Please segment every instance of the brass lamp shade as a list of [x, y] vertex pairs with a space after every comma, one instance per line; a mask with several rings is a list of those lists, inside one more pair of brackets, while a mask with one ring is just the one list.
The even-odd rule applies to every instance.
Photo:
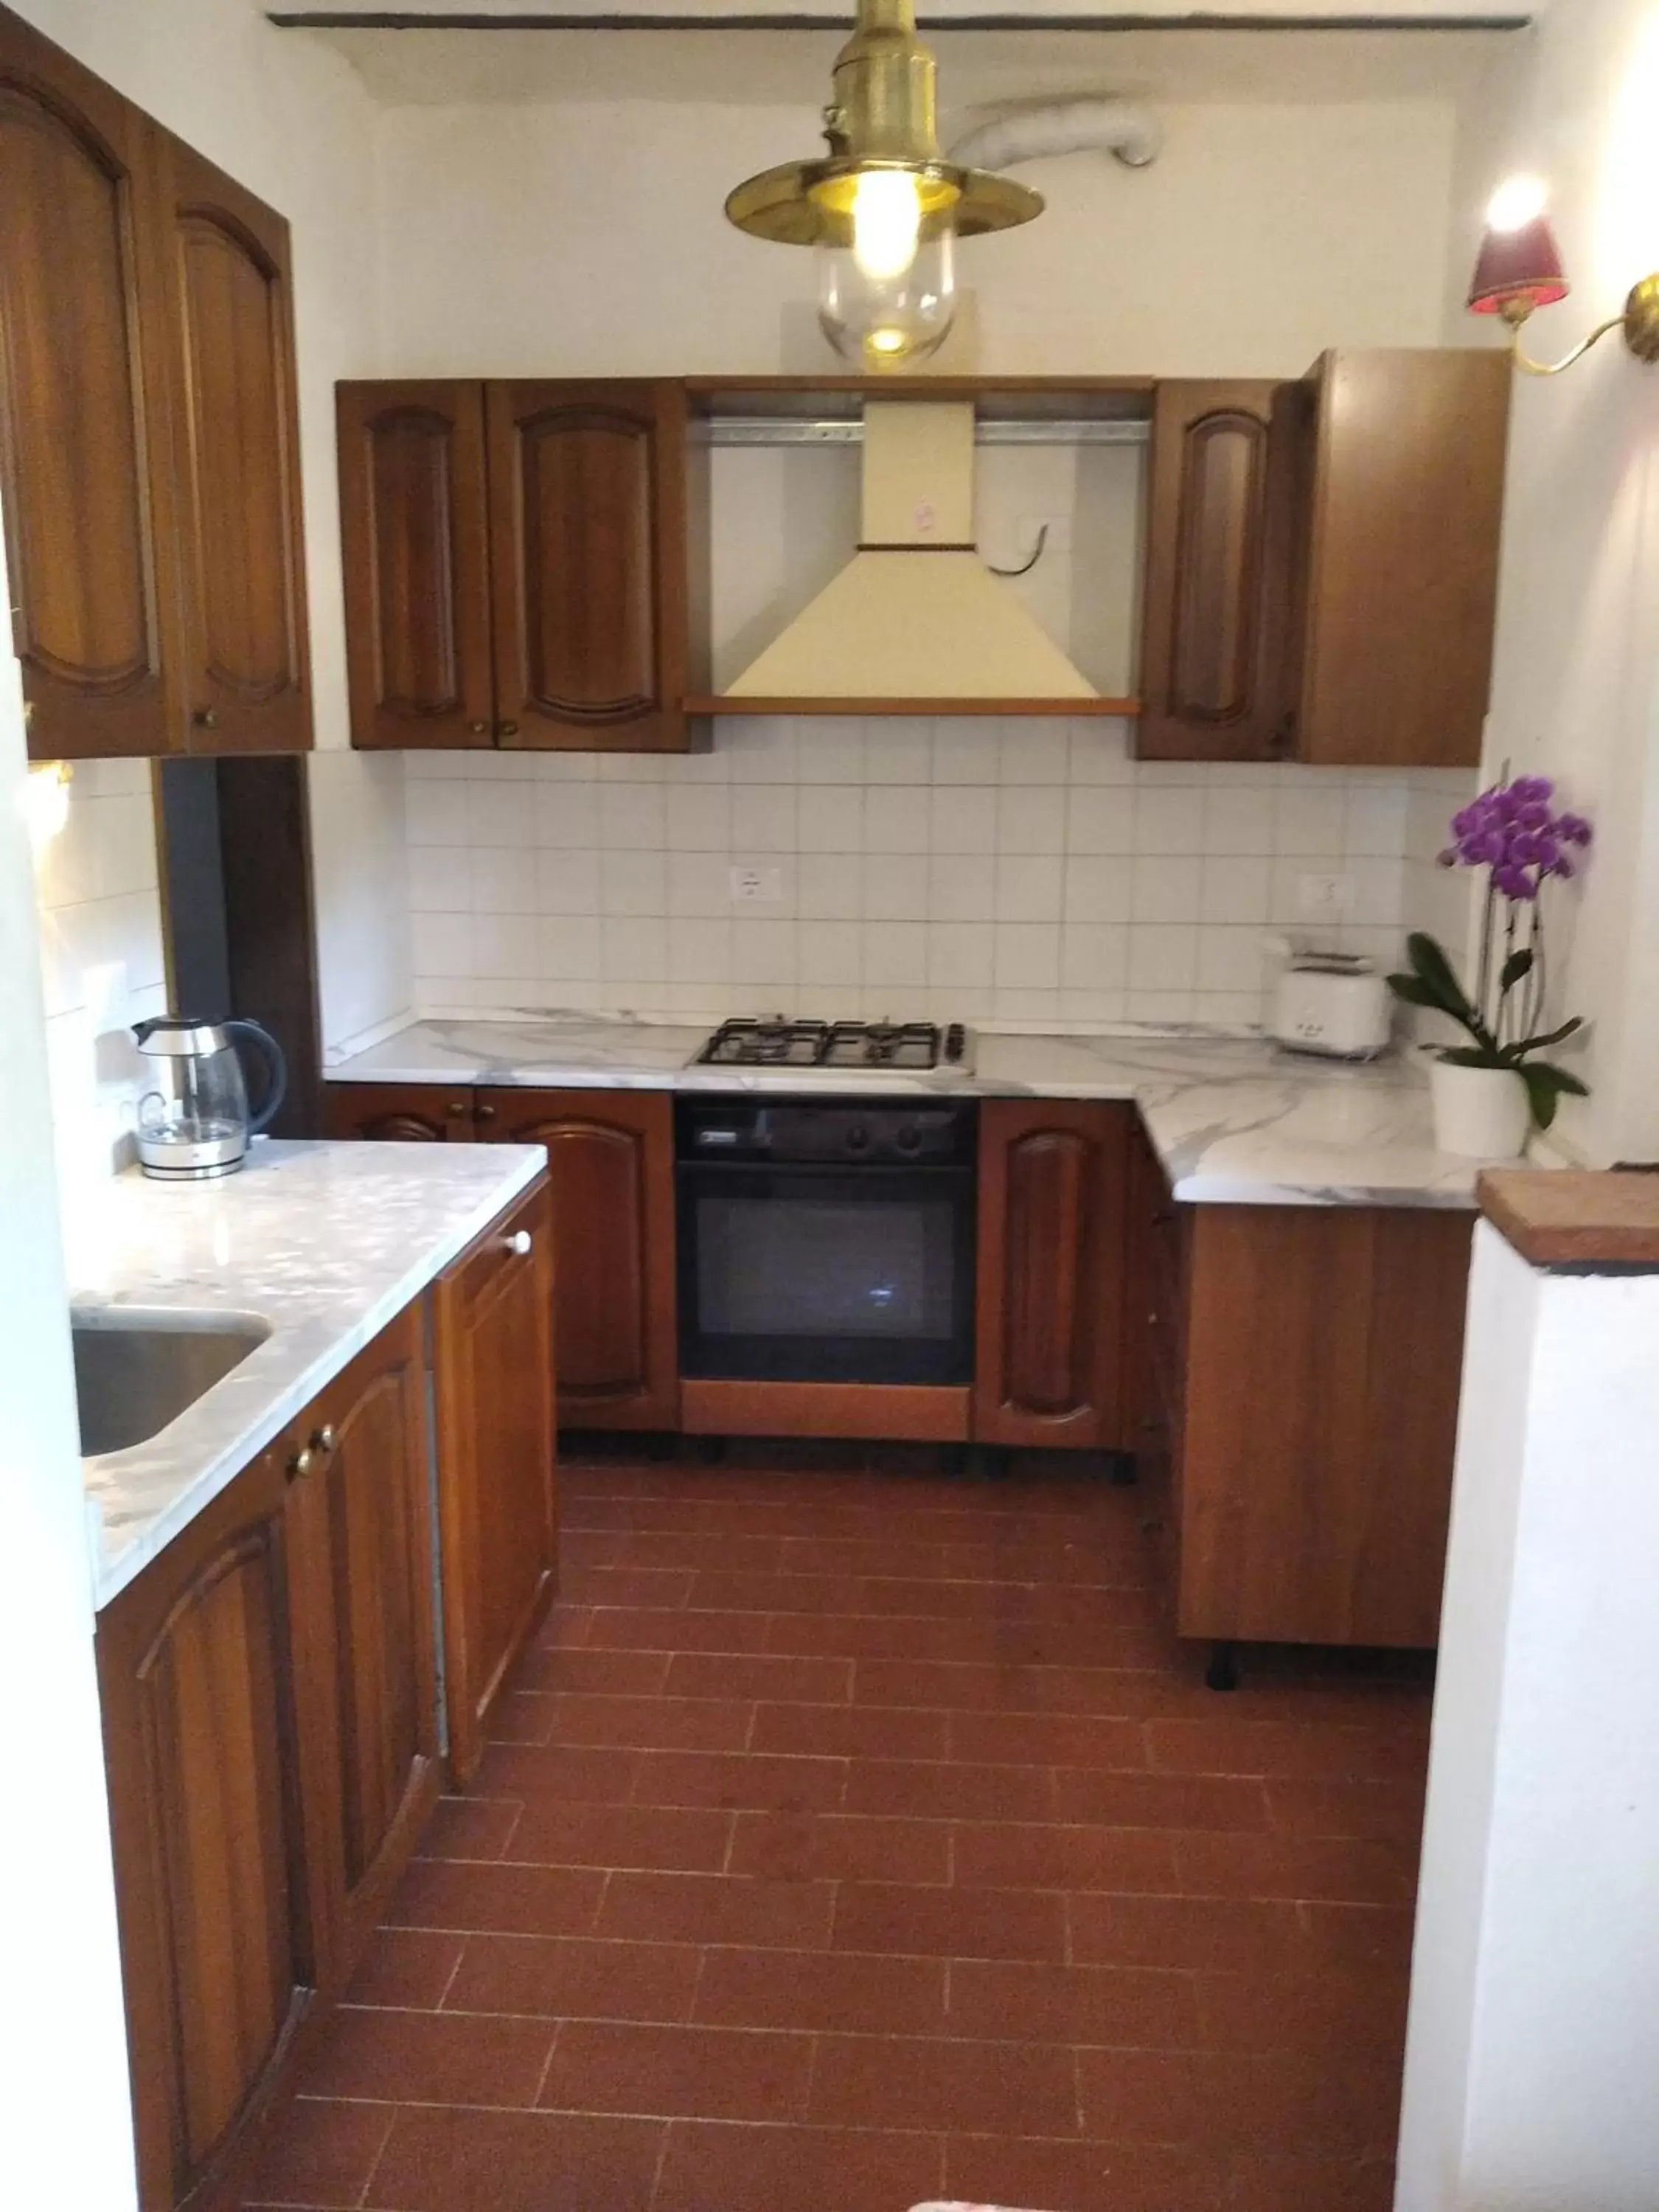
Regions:
[[1042, 212], [1042, 195], [1000, 174], [955, 166], [942, 157], [937, 139], [934, 58], [916, 36], [913, 0], [859, 0], [856, 27], [834, 64], [832, 102], [824, 112], [828, 156], [781, 164], [744, 181], [727, 197], [725, 213], [736, 226], [755, 236], [793, 246], [847, 246], [852, 242], [853, 188], [859, 175], [878, 171], [902, 172], [918, 179], [923, 228], [948, 222], [959, 238], [1016, 227]]

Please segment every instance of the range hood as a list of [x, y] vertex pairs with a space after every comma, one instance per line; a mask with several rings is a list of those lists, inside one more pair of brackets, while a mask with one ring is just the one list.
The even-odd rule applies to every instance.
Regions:
[[865, 407], [860, 544], [853, 559], [737, 680], [726, 687], [728, 696], [775, 699], [1091, 700], [1100, 695], [980, 558], [973, 543], [974, 408], [971, 403], [872, 400]]

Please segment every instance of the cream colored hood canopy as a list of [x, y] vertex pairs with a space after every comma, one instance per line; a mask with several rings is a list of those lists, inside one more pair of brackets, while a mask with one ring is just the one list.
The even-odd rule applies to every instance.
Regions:
[[787, 699], [1093, 699], [1099, 694], [980, 558], [973, 543], [973, 404], [903, 399], [872, 401], [865, 407], [860, 544], [854, 558], [727, 690], [730, 696]]

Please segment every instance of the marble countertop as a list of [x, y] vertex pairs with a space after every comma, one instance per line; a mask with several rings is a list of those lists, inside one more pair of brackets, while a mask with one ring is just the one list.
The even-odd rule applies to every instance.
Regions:
[[[1196, 1202], [1472, 1207], [1480, 1163], [1436, 1151], [1425, 1069], [1413, 1054], [1358, 1066], [1293, 1055], [1260, 1037], [1128, 1030], [1109, 1035], [1043, 1035], [978, 1030], [972, 1073], [952, 1069], [850, 1080], [843, 1087], [868, 1093], [1121, 1099], [1136, 1103], [1178, 1200]], [[799, 1093], [805, 1086], [786, 1073], [689, 1066], [708, 1036], [706, 1029], [585, 1016], [531, 1020], [422, 1020], [326, 1071], [331, 1081], [654, 1089], [734, 1093]]]
[[486, 1228], [545, 1166], [545, 1150], [534, 1145], [423, 1147], [256, 1139], [245, 1170], [223, 1180], [173, 1186], [125, 1173], [99, 1193], [97, 1206], [69, 1222], [68, 1259], [73, 1307], [257, 1316], [270, 1332], [246, 1359], [150, 1441], [83, 1462], [88, 1498], [96, 1523], [95, 1602], [105, 1605], [313, 1399], [324, 1386]]

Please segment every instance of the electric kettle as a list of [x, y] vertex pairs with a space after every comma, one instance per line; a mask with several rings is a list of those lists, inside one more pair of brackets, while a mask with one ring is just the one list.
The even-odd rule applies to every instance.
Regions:
[[[141, 1170], [147, 1176], [172, 1180], [204, 1180], [233, 1173], [243, 1165], [251, 1136], [266, 1127], [283, 1102], [287, 1080], [285, 1060], [276, 1041], [258, 1023], [240, 1018], [213, 1024], [173, 1015], [142, 1021], [134, 1030], [139, 1052], [150, 1065], [154, 1085], [139, 1098], [137, 1137]], [[264, 1059], [266, 1071], [263, 1101], [258, 1115], [250, 1115], [246, 1082], [236, 1048], [239, 1038], [252, 1042]]]

